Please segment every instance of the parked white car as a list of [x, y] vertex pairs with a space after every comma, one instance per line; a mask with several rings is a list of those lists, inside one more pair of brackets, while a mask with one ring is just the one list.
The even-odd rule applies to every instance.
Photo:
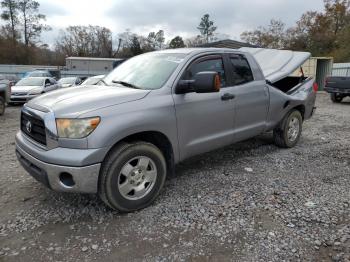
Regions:
[[106, 76], [104, 75], [99, 75], [91, 77], [88, 78], [84, 81], [83, 81], [81, 85], [95, 85]]
[[75, 86], [80, 85], [82, 81], [81, 78], [77, 77], [66, 77], [62, 78], [57, 82], [61, 84], [63, 88]]
[[55, 79], [47, 77], [27, 77], [29, 78], [24, 78], [18, 82], [11, 88], [11, 92], [10, 103], [24, 103], [33, 98], [41, 94], [49, 92], [57, 89], [61, 87]]

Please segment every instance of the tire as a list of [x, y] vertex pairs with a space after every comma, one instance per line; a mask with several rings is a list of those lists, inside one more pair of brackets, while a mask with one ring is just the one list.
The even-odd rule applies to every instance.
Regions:
[[5, 107], [6, 107], [5, 103], [5, 99], [4, 98], [0, 96], [0, 116], [4, 114], [5, 112]]
[[329, 96], [331, 96], [331, 100], [335, 103], [340, 103], [342, 101], [343, 97], [335, 93], [333, 93]]
[[287, 114], [278, 127], [274, 129], [273, 134], [274, 141], [277, 146], [284, 148], [291, 148], [295, 146], [298, 142], [300, 138], [302, 131], [302, 126], [303, 120], [300, 111], [296, 110], [292, 110]]
[[131, 144], [123, 143], [118, 146], [107, 156], [102, 165], [99, 180], [99, 195], [103, 202], [113, 209], [123, 212], [130, 212], [142, 209], [150, 205], [156, 198], [159, 194], [163, 186], [166, 179], [166, 162], [162, 153], [157, 147], [152, 144], [144, 142], [129, 143]]

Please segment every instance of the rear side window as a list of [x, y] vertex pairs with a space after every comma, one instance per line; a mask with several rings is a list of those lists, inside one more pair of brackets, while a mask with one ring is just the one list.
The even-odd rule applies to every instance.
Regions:
[[254, 80], [254, 78], [249, 64], [247, 60], [247, 59], [241, 56], [231, 56], [230, 59], [231, 63], [233, 67], [233, 75], [234, 85], [238, 85], [250, 82]]
[[183, 80], [192, 80], [197, 73], [207, 71], [213, 71], [218, 72], [221, 82], [221, 86], [224, 87], [226, 86], [226, 79], [223, 61], [221, 58], [208, 58], [207, 60], [203, 60], [199, 62], [197, 62], [193, 64], [187, 69], [183, 78]]

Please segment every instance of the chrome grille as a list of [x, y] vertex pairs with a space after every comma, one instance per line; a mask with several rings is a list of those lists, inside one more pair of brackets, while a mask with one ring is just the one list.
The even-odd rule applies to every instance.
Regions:
[[39, 117], [26, 112], [22, 111], [21, 116], [21, 129], [23, 133], [24, 133], [32, 139], [41, 144], [46, 146], [46, 138], [45, 125], [43, 120]]

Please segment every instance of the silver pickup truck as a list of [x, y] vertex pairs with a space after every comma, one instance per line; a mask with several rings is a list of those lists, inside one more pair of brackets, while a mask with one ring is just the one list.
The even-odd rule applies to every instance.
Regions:
[[141, 209], [151, 204], [156, 198], [163, 186], [167, 175], [173, 174], [175, 165], [187, 158], [256, 136], [260, 133], [273, 130], [274, 141], [278, 146], [287, 148], [295, 146], [301, 135], [303, 121], [311, 117], [313, 113], [317, 89], [312, 78], [289, 76], [309, 58], [309, 53], [263, 49], [246, 49], [239, 50], [202, 48], [204, 49], [178, 49], [153, 52], [137, 56], [123, 63], [107, 76], [99, 86], [85, 86], [64, 89], [45, 94], [28, 102], [23, 108], [21, 114], [21, 129], [16, 136], [16, 154], [23, 167], [35, 178], [53, 190], [68, 192], [97, 193], [106, 204], [112, 208], [125, 212]]

